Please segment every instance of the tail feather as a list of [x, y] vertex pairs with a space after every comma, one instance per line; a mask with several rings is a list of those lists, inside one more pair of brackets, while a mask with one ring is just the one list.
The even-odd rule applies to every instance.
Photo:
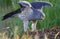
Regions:
[[21, 12], [21, 10], [19, 9], [16, 10], [7, 14], [3, 16], [2, 20], [4, 20], [10, 17], [11, 17], [16, 14]]
[[36, 9], [40, 9], [44, 6], [51, 6], [53, 5], [49, 2], [31, 2], [32, 7]]

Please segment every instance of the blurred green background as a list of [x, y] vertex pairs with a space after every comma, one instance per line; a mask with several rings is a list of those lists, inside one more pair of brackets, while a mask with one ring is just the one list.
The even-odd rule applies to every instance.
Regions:
[[[16, 17], [12, 18], [14, 17], [4, 20], [3, 22], [1, 19], [3, 18], [1, 17], [8, 13], [18, 9], [19, 7], [18, 2], [20, 1], [24, 1], [22, 0], [0, 0], [0, 33], [1, 32], [6, 30], [5, 28], [7, 27], [11, 27], [7, 30], [11, 31], [15, 32], [14, 31], [15, 29], [19, 30], [17, 31], [21, 33], [23, 30], [23, 25], [22, 20]], [[45, 12], [46, 18], [43, 20], [39, 20], [37, 24], [37, 29], [45, 29], [57, 26], [60, 26], [60, 0], [24, 0], [27, 1], [31, 2], [36, 1], [47, 1], [52, 3], [53, 5], [53, 7], [47, 7], [47, 6], [43, 8], [44, 14]], [[31, 29], [31, 23], [30, 21], [29, 26]]]

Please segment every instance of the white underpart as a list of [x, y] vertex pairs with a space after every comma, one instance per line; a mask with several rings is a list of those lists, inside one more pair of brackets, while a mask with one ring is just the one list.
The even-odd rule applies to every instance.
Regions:
[[33, 25], [31, 26], [32, 30], [32, 31], [36, 30], [36, 25], [37, 23], [36, 22], [31, 24]]
[[28, 29], [28, 25], [29, 21], [24, 20], [23, 22], [24, 26], [24, 31], [25, 33]]

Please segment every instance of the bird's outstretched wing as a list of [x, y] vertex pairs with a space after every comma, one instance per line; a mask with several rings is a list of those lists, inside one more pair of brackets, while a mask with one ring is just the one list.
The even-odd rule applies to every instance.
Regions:
[[40, 9], [44, 6], [51, 6], [53, 5], [49, 2], [32, 2], [29, 4], [31, 4], [33, 8], [38, 9]]
[[21, 12], [20, 8], [16, 10], [7, 14], [3, 16], [2, 20], [4, 20], [10, 17], [11, 17], [16, 14]]

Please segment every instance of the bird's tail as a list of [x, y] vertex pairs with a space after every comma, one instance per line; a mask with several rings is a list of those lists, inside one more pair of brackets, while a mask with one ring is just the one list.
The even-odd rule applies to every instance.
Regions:
[[21, 12], [21, 10], [19, 9], [16, 10], [7, 14], [2, 17], [2, 20], [4, 20], [10, 17], [11, 17], [16, 14]]

